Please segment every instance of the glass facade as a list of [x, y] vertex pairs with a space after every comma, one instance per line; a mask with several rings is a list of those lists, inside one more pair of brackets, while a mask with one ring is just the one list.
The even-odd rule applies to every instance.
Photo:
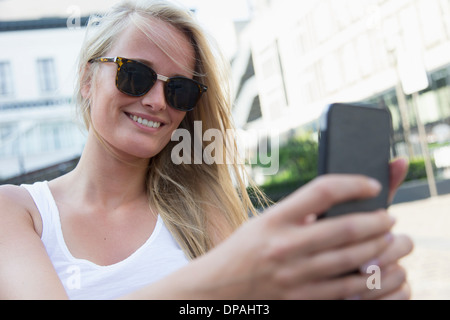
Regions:
[[[450, 65], [439, 69], [429, 74], [430, 87], [418, 93], [418, 109], [419, 115], [426, 128], [428, 142], [431, 147], [440, 147], [450, 145]], [[394, 137], [394, 151], [398, 156], [420, 156], [421, 152], [418, 140], [417, 120], [412, 108], [413, 100], [412, 95], [404, 96], [406, 107], [406, 126], [402, 118], [399, 101], [399, 98], [394, 88], [383, 93], [370, 98], [367, 102], [379, 103], [388, 107], [391, 113], [393, 121]], [[410, 155], [405, 144], [409, 139], [413, 153], [414, 154]], [[405, 130], [408, 127], [410, 131], [410, 137], [405, 137]], [[442, 129], [448, 126], [448, 130]]]
[[0, 61], [0, 97], [7, 97], [12, 95], [13, 93], [13, 89], [12, 72], [10, 63], [7, 61]]

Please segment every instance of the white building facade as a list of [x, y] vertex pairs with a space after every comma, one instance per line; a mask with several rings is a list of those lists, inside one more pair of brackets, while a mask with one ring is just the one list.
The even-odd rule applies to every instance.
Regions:
[[[245, 123], [245, 128], [275, 128], [281, 132], [294, 129], [316, 121], [326, 105], [333, 102], [381, 101], [391, 109], [395, 129], [401, 129], [402, 125], [395, 89], [400, 80], [413, 80], [415, 71], [425, 71], [429, 79], [429, 87], [421, 92], [419, 110], [424, 123], [450, 122], [450, 0], [261, 0], [256, 2], [254, 18], [243, 33], [250, 42], [256, 81], [253, 94], [259, 96], [261, 116], [258, 120]], [[236, 115], [241, 110], [251, 110], [238, 96], [236, 104]], [[400, 74], [398, 65], [404, 63], [412, 76]], [[408, 65], [411, 56], [418, 58], [419, 64]], [[244, 119], [249, 115], [241, 112], [238, 119]], [[410, 113], [409, 117], [414, 126], [414, 116]]]
[[84, 28], [67, 24], [66, 18], [0, 22], [0, 181], [6, 179], [60, 163], [79, 157], [83, 148], [85, 137], [79, 124], [72, 102], [77, 57], [84, 37]]
[[[398, 154], [405, 153], [401, 135], [404, 125], [398, 105], [400, 97], [395, 90], [400, 81], [409, 78], [400, 72], [398, 66], [406, 63], [408, 71], [408, 56], [415, 56], [421, 63], [413, 65], [412, 70], [417, 67], [425, 71], [429, 80], [429, 87], [421, 92], [419, 110], [430, 135], [430, 141], [450, 142], [450, 110], [450, 0], [255, 0], [253, 20], [239, 27], [240, 40], [238, 52], [233, 61], [233, 73], [236, 97], [233, 113], [239, 128], [285, 133], [303, 126], [314, 127], [324, 107], [331, 102], [360, 101], [380, 101], [390, 108], [398, 135]], [[0, 22], [0, 181], [9, 178], [76, 158], [80, 155], [85, 141], [84, 133], [77, 120], [72, 100], [77, 56], [84, 36], [85, 19], [74, 25], [66, 18]], [[414, 135], [414, 117], [410, 111], [408, 118]]]

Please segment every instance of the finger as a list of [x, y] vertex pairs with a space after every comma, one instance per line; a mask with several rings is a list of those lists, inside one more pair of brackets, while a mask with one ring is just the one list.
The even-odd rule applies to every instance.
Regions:
[[387, 295], [382, 297], [380, 300], [407, 300], [411, 299], [411, 289], [409, 283], [404, 283], [400, 289]]
[[[278, 237], [276, 241], [271, 241], [265, 248], [266, 253], [272, 260], [279, 261], [291, 261], [294, 265], [292, 266], [288, 265], [282, 276], [283, 279], [288, 279], [288, 283], [294, 279], [299, 278], [302, 273], [306, 271], [306, 267], [303, 265], [311, 256], [353, 245], [387, 234], [392, 228], [394, 221], [383, 209], [378, 212], [348, 215], [326, 220], [305, 226], [301, 226], [291, 225], [284, 229], [282, 237]], [[365, 262], [370, 260], [359, 260], [357, 265], [353, 266], [356, 269]], [[333, 265], [324, 265], [323, 268], [334, 268]], [[370, 255], [370, 259], [375, 258]]]
[[388, 235], [384, 235], [364, 242], [334, 250], [327, 251], [311, 256], [307, 259], [303, 259], [303, 264], [299, 270], [298, 278], [317, 280], [338, 276], [357, 270], [364, 262], [375, 258], [391, 243], [392, 237]]
[[366, 277], [358, 274], [354, 274], [344, 277], [334, 278], [321, 281], [314, 281], [304, 285], [300, 286], [291, 292], [290, 299], [305, 300], [303, 299], [318, 300], [331, 300], [356, 299], [360, 299], [360, 293], [367, 289], [366, 281]]
[[[295, 248], [296, 252], [303, 252], [307, 254], [311, 254], [325, 250], [346, 246], [388, 233], [394, 224], [394, 220], [389, 216], [385, 210], [380, 210], [372, 213], [354, 214], [345, 215], [330, 219], [321, 220], [316, 223], [304, 228], [296, 230], [299, 243], [298, 248]], [[296, 239], [292, 239], [291, 242], [295, 243]]]
[[[399, 290], [400, 290], [406, 281], [406, 272], [404, 268], [397, 264], [381, 269], [381, 273], [379, 270], [374, 273], [369, 273], [366, 275], [368, 284], [367, 289], [360, 296], [361, 299], [368, 300], [381, 299], [382, 297], [386, 297]], [[376, 274], [376, 272], [380, 272], [380, 274]], [[374, 282], [380, 282], [378, 283], [372, 283]], [[371, 285], [376, 284], [373, 286]]]
[[372, 274], [360, 274], [356, 273], [341, 277], [332, 278], [319, 281], [313, 281], [308, 284], [302, 285], [290, 291], [290, 299], [336, 299], [359, 300], [392, 299], [408, 299], [410, 295], [409, 285], [406, 281], [406, 272], [401, 266], [397, 265], [382, 271], [380, 283], [380, 290], [376, 287], [372, 288], [372, 279], [369, 278]]
[[377, 259], [377, 263], [381, 268], [397, 263], [397, 261], [406, 256], [412, 252], [414, 246], [411, 238], [405, 235], [395, 235], [392, 243]]
[[401, 185], [405, 178], [407, 174], [409, 165], [407, 160], [403, 158], [400, 158], [395, 160], [390, 163], [390, 181], [388, 203], [392, 203], [393, 200], [399, 186]]
[[289, 223], [297, 223], [302, 220], [308, 215], [312, 213], [320, 213], [324, 212], [336, 204], [347, 201], [352, 200], [374, 197], [380, 192], [381, 188], [380, 184], [376, 180], [360, 175], [324, 175], [314, 180], [291, 195], [270, 209], [275, 219], [279, 219], [280, 222]]

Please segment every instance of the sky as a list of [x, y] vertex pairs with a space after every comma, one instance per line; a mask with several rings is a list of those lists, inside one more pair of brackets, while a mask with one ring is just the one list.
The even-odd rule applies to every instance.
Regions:
[[[249, 4], [253, 0], [171, 0], [180, 3], [190, 8], [195, 9], [197, 18], [207, 31], [216, 39], [223, 51], [227, 56], [231, 56], [234, 52], [236, 48], [236, 42], [233, 24], [233, 20], [245, 20], [249, 18], [250, 13]], [[23, 20], [43, 17], [68, 16], [76, 12], [85, 15], [96, 11], [100, 11], [118, 1], [116, 0], [0, 0], [0, 20]]]

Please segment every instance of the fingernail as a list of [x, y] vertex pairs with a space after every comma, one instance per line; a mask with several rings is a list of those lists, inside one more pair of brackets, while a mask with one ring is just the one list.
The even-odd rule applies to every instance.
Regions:
[[393, 241], [394, 237], [392, 233], [387, 233], [385, 236], [385, 241], [389, 243]]
[[391, 215], [389, 216], [391, 221], [391, 225], [394, 225], [396, 222], [396, 218], [393, 216]]
[[374, 191], [380, 191], [382, 187], [382, 186], [378, 180], [371, 178], [369, 181], [370, 186], [372, 187]]
[[365, 274], [368, 272], [369, 267], [373, 266], [377, 266], [379, 265], [379, 261], [376, 259], [374, 259], [363, 265], [359, 268], [360, 273]]

